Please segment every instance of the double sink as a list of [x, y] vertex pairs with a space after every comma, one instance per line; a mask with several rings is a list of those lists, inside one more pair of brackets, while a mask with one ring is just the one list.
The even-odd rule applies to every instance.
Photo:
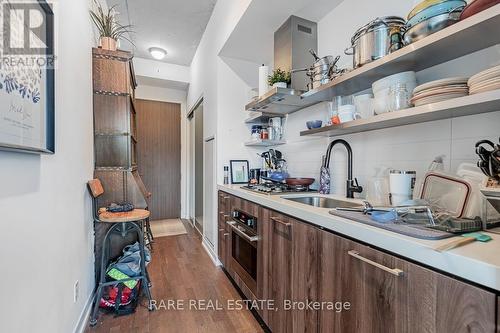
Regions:
[[305, 197], [283, 197], [283, 199], [303, 204], [315, 207], [322, 208], [327, 208], [331, 209], [338, 208], [347, 208], [360, 207], [360, 205], [356, 203], [329, 198], [325, 197], [313, 196], [309, 196]]

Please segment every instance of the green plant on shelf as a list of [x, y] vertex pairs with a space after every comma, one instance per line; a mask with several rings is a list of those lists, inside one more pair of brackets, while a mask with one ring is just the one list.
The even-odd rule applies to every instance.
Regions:
[[272, 74], [268, 76], [268, 82], [270, 86], [272, 86], [276, 83], [282, 82], [288, 84], [291, 82], [291, 73], [278, 68], [279, 69], [274, 70]]

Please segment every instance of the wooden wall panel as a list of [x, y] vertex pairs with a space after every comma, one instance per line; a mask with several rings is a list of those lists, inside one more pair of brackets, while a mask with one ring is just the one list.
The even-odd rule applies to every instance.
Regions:
[[137, 122], [137, 150], [139, 174], [152, 195], [150, 199], [152, 218], [154, 220], [180, 217], [180, 189], [181, 171], [180, 166], [181, 160], [180, 113], [180, 104], [143, 100], [136, 100]]

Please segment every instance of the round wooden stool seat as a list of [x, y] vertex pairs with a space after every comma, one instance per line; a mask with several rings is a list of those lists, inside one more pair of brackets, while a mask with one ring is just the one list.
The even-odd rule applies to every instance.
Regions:
[[99, 220], [103, 222], [114, 223], [127, 222], [131, 222], [143, 220], [150, 216], [150, 212], [146, 210], [142, 209], [135, 209], [131, 211], [127, 212], [107, 212], [104, 207], [99, 210]]

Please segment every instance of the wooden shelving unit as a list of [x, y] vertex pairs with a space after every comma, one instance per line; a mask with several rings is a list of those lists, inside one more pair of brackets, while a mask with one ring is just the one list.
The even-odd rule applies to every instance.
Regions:
[[316, 129], [303, 131], [299, 134], [302, 136], [326, 136], [330, 137], [374, 130], [393, 127], [456, 117], [471, 115], [496, 111], [500, 110], [500, 90], [496, 90], [488, 92], [452, 99], [444, 101], [406, 109], [374, 116], [369, 118], [356, 120], [337, 125], [328, 126]]
[[146, 199], [148, 194], [137, 171], [136, 146], [137, 142], [136, 135], [136, 114], [134, 98], [136, 83], [132, 63], [132, 54], [124, 51], [111, 51], [94, 48], [92, 52], [93, 64], [93, 84], [94, 96], [93, 100], [94, 118], [94, 136], [95, 176], [101, 180], [105, 189], [105, 193], [100, 200], [100, 205], [105, 206], [112, 202], [130, 202], [140, 209], [148, 206]]

